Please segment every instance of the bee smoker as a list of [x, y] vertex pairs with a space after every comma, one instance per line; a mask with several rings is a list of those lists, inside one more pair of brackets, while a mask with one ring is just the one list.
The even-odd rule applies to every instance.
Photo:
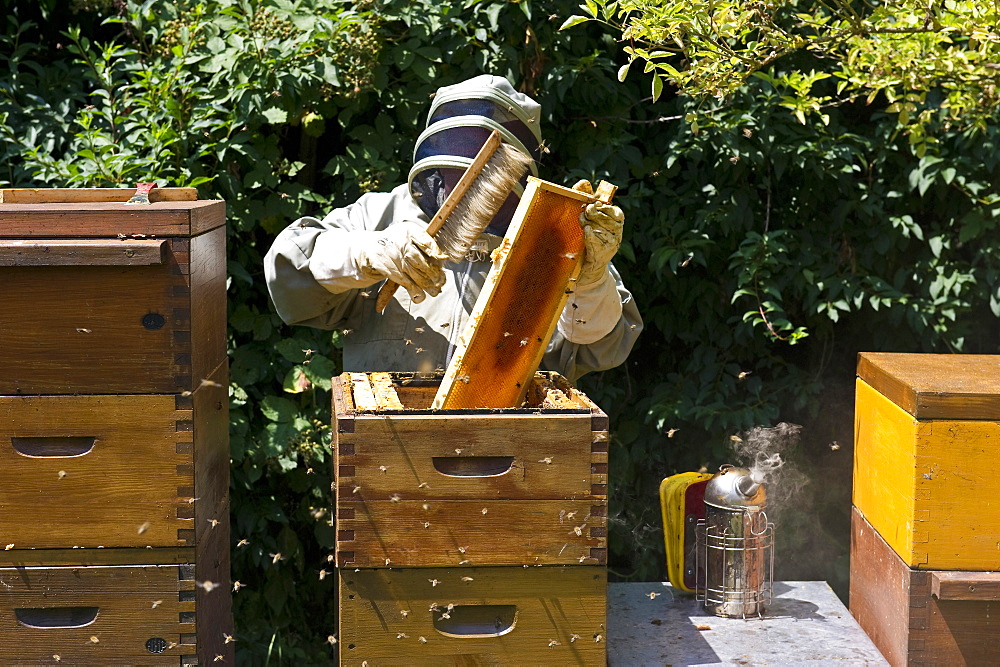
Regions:
[[696, 596], [714, 616], [739, 617], [760, 616], [771, 600], [773, 573], [773, 524], [769, 523], [765, 512], [766, 494], [764, 486], [746, 469], [726, 464], [707, 483], [705, 490], [705, 519], [699, 520], [696, 536]]

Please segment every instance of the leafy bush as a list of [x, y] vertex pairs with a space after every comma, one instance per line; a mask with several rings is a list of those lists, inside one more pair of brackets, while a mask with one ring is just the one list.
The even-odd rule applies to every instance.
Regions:
[[[598, 25], [557, 31], [575, 4], [559, 1], [433, 3], [427, 0], [372, 2], [209, 0], [80, 5], [80, 13], [53, 13], [54, 1], [26, 8], [8, 2], [0, 82], [0, 184], [27, 186], [129, 185], [146, 180], [198, 187], [202, 195], [227, 200], [229, 228], [233, 576], [241, 585], [234, 597], [241, 663], [328, 664], [334, 628], [329, 440], [329, 379], [339, 371], [339, 334], [281, 325], [267, 299], [260, 262], [276, 232], [302, 214], [317, 214], [403, 180], [434, 89], [483, 72], [504, 75], [542, 102], [548, 149], [542, 175], [556, 182], [603, 178], [621, 186], [617, 200], [626, 211], [626, 239], [617, 262], [648, 323], [630, 361], [618, 370], [583, 378], [582, 386], [612, 417], [611, 482], [611, 567], [616, 576], [660, 580], [664, 572], [656, 486], [665, 475], [730, 461], [730, 437], [756, 426], [791, 421], [805, 425], [793, 463], [802, 475], [824, 481], [803, 486], [779, 522], [779, 578], [825, 578], [845, 592], [854, 356], [860, 350], [997, 352], [994, 318], [1000, 313], [997, 249], [997, 132], [995, 122], [977, 135], [929, 125], [936, 138], [919, 158], [881, 105], [846, 104], [803, 124], [782, 103], [787, 95], [777, 75], [750, 80], [722, 107], [664, 93], [654, 105], [637, 76], [619, 84], [620, 48]], [[55, 44], [41, 38], [55, 26], [65, 33]]]

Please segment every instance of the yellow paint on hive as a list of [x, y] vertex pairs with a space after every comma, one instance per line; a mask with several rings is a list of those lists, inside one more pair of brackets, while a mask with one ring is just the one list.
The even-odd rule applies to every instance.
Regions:
[[914, 457], [912, 446], [915, 438], [916, 422], [911, 416], [859, 379], [856, 384], [854, 479], [853, 484], [853, 503], [869, 522], [904, 561], [911, 562], [913, 549], [911, 523], [914, 512]]
[[859, 379], [857, 385], [855, 425], [854, 504], [893, 549], [909, 566], [924, 569], [964, 570], [1000, 570], [1000, 423], [983, 420], [918, 420]]

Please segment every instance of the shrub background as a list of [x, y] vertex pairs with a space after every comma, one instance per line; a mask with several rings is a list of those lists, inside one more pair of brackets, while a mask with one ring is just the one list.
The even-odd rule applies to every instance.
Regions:
[[643, 311], [647, 328], [625, 366], [581, 380], [582, 388], [611, 415], [611, 571], [619, 579], [658, 580], [665, 577], [657, 486], [665, 475], [738, 461], [731, 437], [784, 421], [803, 425], [798, 443], [784, 443], [786, 463], [771, 502], [778, 525], [777, 573], [779, 579], [825, 579], [847, 598], [854, 367], [857, 351], [998, 352], [997, 125], [965, 133], [932, 123], [922, 158], [879, 101], [828, 108], [829, 122], [794, 117], [767, 76], [755, 79], [722, 104], [664, 93], [656, 103], [636, 71], [622, 84], [615, 76], [624, 59], [612, 35], [592, 25], [557, 31], [576, 3], [553, 0], [431, 2], [427, 0], [134, 2], [89, 0], [2, 3], [6, 16], [0, 40], [0, 187], [134, 186], [139, 181], [198, 187], [201, 197], [226, 199], [229, 228], [233, 578], [242, 584], [234, 596], [240, 664], [325, 664], [332, 656], [328, 637], [335, 632], [329, 452], [329, 379], [339, 372], [340, 333], [281, 325], [268, 301], [260, 262], [276, 232], [301, 215], [323, 212], [403, 181], [434, 89], [485, 72], [506, 76], [543, 105], [544, 179], [567, 184], [583, 177], [619, 185], [617, 201], [626, 213], [626, 239], [616, 263]]

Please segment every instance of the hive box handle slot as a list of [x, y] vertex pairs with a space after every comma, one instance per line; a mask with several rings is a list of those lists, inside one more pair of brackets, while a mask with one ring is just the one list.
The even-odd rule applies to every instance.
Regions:
[[443, 475], [457, 477], [490, 477], [499, 476], [507, 473], [513, 468], [514, 456], [468, 457], [455, 457], [432, 457], [434, 468]]
[[433, 624], [436, 631], [445, 636], [455, 638], [483, 638], [498, 637], [513, 631], [517, 618], [517, 607], [513, 605], [457, 605], [448, 610], [431, 611], [434, 616]]
[[38, 629], [56, 629], [79, 628], [89, 625], [95, 621], [99, 613], [99, 607], [55, 607], [53, 608], [21, 608], [15, 609], [15, 617], [20, 624], [27, 627]]
[[11, 443], [14, 449], [21, 455], [34, 458], [78, 457], [89, 453], [93, 448], [96, 442], [96, 437], [82, 437], [67, 436], [63, 437], [11, 437]]

